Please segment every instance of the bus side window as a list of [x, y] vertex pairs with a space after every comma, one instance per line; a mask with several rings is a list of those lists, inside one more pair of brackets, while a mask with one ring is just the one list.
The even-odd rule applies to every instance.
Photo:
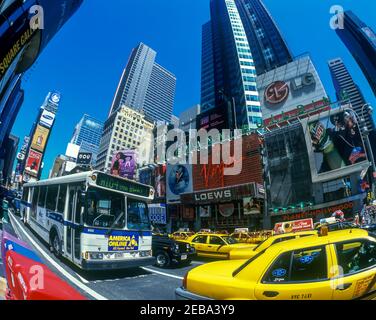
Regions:
[[56, 210], [58, 190], [58, 186], [50, 186], [48, 187], [46, 203], [46, 208], [49, 210], [54, 211]]
[[57, 207], [57, 211], [60, 213], [64, 213], [66, 199], [67, 187], [66, 185], [61, 185], [59, 191], [58, 202]]
[[76, 211], [75, 216], [75, 223], [77, 224], [81, 224], [81, 209], [84, 204], [83, 202], [82, 204], [82, 197], [80, 195], [80, 190], [78, 190], [77, 193]]
[[40, 188], [40, 189], [38, 201], [38, 206], [41, 207], [45, 207], [45, 200], [47, 191], [47, 187], [43, 186], [41, 187]]
[[39, 187], [34, 187], [33, 190], [32, 202], [31, 215], [34, 219], [36, 219], [37, 213], [37, 208], [38, 200], [40, 189]]
[[69, 188], [69, 203], [67, 215], [67, 220], [71, 222], [72, 222], [73, 210], [74, 199], [75, 191], [71, 185]]

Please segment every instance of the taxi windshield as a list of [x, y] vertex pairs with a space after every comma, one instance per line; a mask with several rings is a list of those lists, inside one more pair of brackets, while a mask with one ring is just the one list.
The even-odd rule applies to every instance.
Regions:
[[128, 198], [127, 201], [127, 219], [128, 229], [133, 230], [151, 230], [151, 225], [148, 212], [148, 208], [145, 202], [134, 200]]
[[222, 239], [228, 244], [234, 244], [238, 243], [238, 241], [232, 237], [230, 236], [223, 236]]

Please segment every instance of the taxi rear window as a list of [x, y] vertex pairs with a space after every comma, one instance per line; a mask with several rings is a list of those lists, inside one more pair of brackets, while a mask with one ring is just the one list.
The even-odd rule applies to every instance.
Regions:
[[301, 249], [283, 253], [275, 260], [273, 264], [265, 274], [263, 278], [263, 283], [271, 283], [275, 284], [282, 283], [299, 283], [321, 281], [327, 280], [328, 276], [328, 267], [325, 246], [313, 248]]

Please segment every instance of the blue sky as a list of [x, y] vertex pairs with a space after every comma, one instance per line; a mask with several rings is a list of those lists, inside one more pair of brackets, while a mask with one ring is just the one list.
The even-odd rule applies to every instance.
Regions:
[[[63, 97], [55, 126], [52, 133], [44, 160], [45, 164], [43, 176], [47, 176], [56, 155], [64, 153], [75, 126], [84, 113], [105, 121], [119, 80], [132, 48], [140, 42], [144, 42], [158, 52], [157, 62], [167, 68], [177, 76], [177, 88], [174, 113], [178, 116], [184, 109], [200, 102], [201, 32], [201, 25], [210, 19], [209, 0], [108, 0], [85, 0], [83, 5], [77, 13], [53, 39], [40, 57], [36, 65], [28, 72], [23, 85], [25, 92], [25, 102], [19, 114], [12, 133], [22, 138], [28, 134], [38, 109], [49, 91], [54, 90], [60, 91]], [[364, 21], [376, 31], [376, 1], [370, 0], [263, 0], [272, 14], [294, 55], [310, 52], [326, 89], [334, 101], [335, 96], [327, 65], [327, 60], [340, 56], [345, 62], [354, 78], [361, 88], [367, 100], [376, 107], [376, 99], [358, 66], [329, 25], [330, 15], [329, 10], [332, 5], [342, 5], [346, 10], [351, 9]]]

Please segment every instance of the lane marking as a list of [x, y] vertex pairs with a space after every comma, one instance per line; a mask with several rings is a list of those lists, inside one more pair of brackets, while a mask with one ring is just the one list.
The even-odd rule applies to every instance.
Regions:
[[207, 264], [205, 262], [193, 261], [192, 260], [191, 264], [198, 265], [202, 265]]
[[33, 245], [45, 258], [47, 260], [62, 274], [70, 281], [76, 285], [78, 287], [84, 291], [97, 300], [108, 300], [108, 299], [98, 293], [82, 283], [70, 274], [63, 268], [52, 259], [32, 238], [21, 225], [14, 216], [10, 212], [10, 217], [14, 220], [18, 227], [24, 234]]
[[84, 278], [76, 272], [74, 272], [77, 277], [84, 283], [86, 284], [91, 283], [89, 281]]
[[153, 273], [161, 275], [168, 277], [174, 278], [177, 279], [182, 280], [185, 278], [177, 276], [162, 272], [154, 270], [154, 269], [147, 268], [145, 267], [141, 267], [143, 270]]

